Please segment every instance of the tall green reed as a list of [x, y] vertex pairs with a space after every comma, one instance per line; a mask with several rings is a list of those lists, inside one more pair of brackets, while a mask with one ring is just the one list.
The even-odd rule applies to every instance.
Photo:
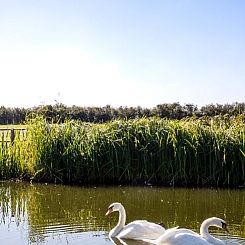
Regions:
[[43, 117], [38, 117], [28, 120], [28, 132], [25, 140], [16, 141], [9, 154], [0, 154], [1, 177], [7, 177], [12, 176], [14, 171], [14, 178], [19, 175], [32, 180], [68, 183], [97, 184], [138, 184], [149, 183], [184, 186], [201, 186], [205, 185], [218, 186], [235, 186], [244, 185], [245, 179], [244, 155], [245, 149], [244, 116], [228, 119], [224, 117], [197, 119], [193, 118], [181, 120], [171, 120], [155, 118], [145, 118], [130, 120], [117, 120], [104, 124], [92, 124], [68, 121], [62, 124], [48, 123]]

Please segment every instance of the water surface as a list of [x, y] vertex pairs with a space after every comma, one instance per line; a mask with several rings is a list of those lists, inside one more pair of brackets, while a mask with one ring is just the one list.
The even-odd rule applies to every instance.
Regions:
[[116, 244], [141, 245], [147, 243], [132, 241], [120, 241], [116, 239], [110, 240], [108, 237], [109, 230], [116, 225], [118, 217], [116, 213], [109, 216], [104, 216], [110, 203], [117, 201], [121, 202], [126, 208], [128, 222], [138, 219], [145, 219], [157, 223], [162, 222], [168, 227], [178, 226], [192, 229], [198, 231], [203, 220], [209, 217], [216, 216], [225, 219], [229, 226], [230, 234], [225, 234], [222, 230], [216, 229], [209, 230], [211, 233], [224, 240], [229, 244], [234, 241], [237, 244], [245, 244], [245, 190], [209, 189], [182, 189], [143, 187], [74, 187], [68, 186], [6, 182], [0, 182], [0, 244], [7, 244], [11, 245], [22, 244], [35, 244], [60, 245], [67, 244], [71, 245], [78, 244], [109, 245]]

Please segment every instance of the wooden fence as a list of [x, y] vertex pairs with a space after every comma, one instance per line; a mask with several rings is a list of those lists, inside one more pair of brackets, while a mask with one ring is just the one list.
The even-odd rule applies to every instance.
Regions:
[[25, 128], [0, 128], [0, 142], [5, 142], [14, 144], [14, 142], [17, 136], [20, 140], [24, 140], [26, 139], [27, 129]]

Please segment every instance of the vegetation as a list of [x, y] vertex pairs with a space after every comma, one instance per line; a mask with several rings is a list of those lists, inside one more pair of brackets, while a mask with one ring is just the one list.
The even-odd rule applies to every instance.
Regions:
[[214, 116], [221, 115], [236, 116], [240, 114], [245, 114], [245, 103], [238, 103], [221, 105], [219, 104], [214, 105], [212, 104], [204, 106], [199, 109], [194, 104], [186, 104], [183, 106], [178, 103], [166, 104], [161, 104], [151, 109], [136, 107], [124, 107], [114, 108], [108, 105], [104, 107], [80, 107], [76, 106], [68, 107], [62, 104], [58, 103], [54, 106], [50, 105], [40, 106], [26, 109], [24, 108], [10, 108], [0, 107], [0, 125], [13, 124], [22, 124], [25, 122], [26, 118], [33, 114], [37, 114], [44, 117], [49, 121], [58, 122], [63, 122], [68, 119], [71, 120], [79, 120], [84, 122], [103, 123], [116, 119], [129, 119], [151, 117], [153, 116], [162, 118], [175, 119], [180, 119], [194, 116], [198, 118], [205, 116]]
[[122, 120], [115, 120], [102, 124], [94, 124], [71, 120], [65, 120], [63, 124], [51, 123], [44, 116], [38, 116], [27, 120], [28, 130], [24, 141], [18, 134], [13, 145], [3, 141], [0, 146], [0, 178], [4, 179], [15, 178], [21, 178], [36, 181], [89, 184], [156, 184], [182, 186], [236, 186], [245, 185], [245, 115], [239, 115], [231, 118], [221, 116], [212, 118], [208, 117], [198, 119], [194, 117], [177, 120], [162, 119], [157, 117]]

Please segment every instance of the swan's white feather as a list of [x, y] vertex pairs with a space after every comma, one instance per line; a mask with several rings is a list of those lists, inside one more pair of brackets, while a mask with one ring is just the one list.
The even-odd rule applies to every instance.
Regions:
[[156, 239], [165, 232], [165, 229], [161, 226], [157, 224], [143, 220], [137, 220], [130, 223], [123, 227], [123, 228], [117, 236], [118, 238], [131, 239], [140, 240], [144, 238], [152, 239]]
[[[194, 236], [198, 236], [198, 234], [191, 230], [183, 228], [179, 229], [177, 228], [179, 227], [176, 227], [172, 228], [165, 230], [164, 234], [163, 234], [156, 239], [141, 239], [144, 241], [153, 244], [165, 244], [164, 242], [170, 241], [170, 239], [178, 235], [179, 234], [189, 234]], [[172, 244], [171, 242], [170, 244]], [[171, 241], [172, 243], [172, 240]]]
[[196, 233], [186, 229], [186, 232], [181, 231], [176, 232], [172, 232], [167, 236], [165, 236], [158, 240], [156, 244], [159, 245], [181, 245], [211, 245], [210, 243], [201, 237]]

